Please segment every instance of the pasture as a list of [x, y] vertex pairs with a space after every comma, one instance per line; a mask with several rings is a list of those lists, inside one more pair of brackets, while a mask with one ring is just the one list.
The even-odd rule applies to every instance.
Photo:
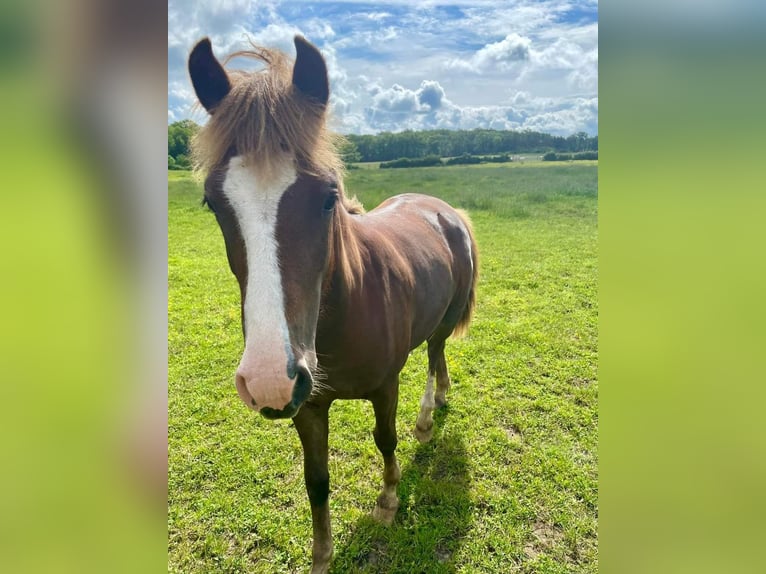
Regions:
[[[330, 502], [335, 551], [331, 572], [428, 573], [597, 572], [597, 424], [597, 162], [569, 164], [538, 163], [523, 165], [351, 170], [345, 180], [348, 195], [357, 195], [369, 210], [387, 196], [409, 190], [438, 196], [471, 214], [480, 251], [481, 272], [476, 313], [467, 338], [447, 341], [447, 363], [453, 381], [447, 408], [434, 412], [434, 439], [421, 446], [412, 434], [426, 380], [426, 346], [414, 350], [402, 374], [397, 425], [402, 478], [398, 491], [401, 505], [392, 528], [381, 527], [369, 518], [382, 482], [382, 460], [371, 435], [374, 422], [371, 405], [365, 401], [336, 402], [330, 412]], [[234, 388], [233, 375], [242, 353], [239, 288], [227, 265], [223, 241], [213, 215], [201, 206], [202, 189], [187, 171], [169, 173], [169, 414], [168, 571], [180, 574], [222, 572], [289, 573], [306, 571], [310, 563], [311, 515], [303, 481], [301, 445], [290, 421], [268, 421], [244, 407]]]

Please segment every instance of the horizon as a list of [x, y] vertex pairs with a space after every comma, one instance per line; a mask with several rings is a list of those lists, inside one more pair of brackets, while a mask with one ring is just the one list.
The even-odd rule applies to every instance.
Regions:
[[[579, 133], [586, 133], [589, 139], [598, 137], [598, 132], [591, 134], [587, 134], [587, 132], [576, 132], [569, 134], [555, 134], [548, 132], [533, 130], [529, 128], [517, 129], [501, 129], [477, 127], [469, 128], [455, 128], [443, 127], [441, 128], [432, 128], [418, 129], [406, 128], [399, 130], [384, 130], [373, 133], [366, 133], [362, 134], [349, 132], [334, 132], [342, 136], [377, 136], [385, 134], [399, 134], [407, 132], [417, 133], [421, 132], [450, 131], [474, 131], [478, 130], [495, 131], [512, 131], [523, 132], [528, 131], [532, 133], [537, 133], [554, 137], [560, 137], [565, 139], [576, 135]], [[190, 121], [199, 127], [205, 124], [198, 122], [192, 118], [186, 117], [168, 123], [168, 127], [186, 121]]]

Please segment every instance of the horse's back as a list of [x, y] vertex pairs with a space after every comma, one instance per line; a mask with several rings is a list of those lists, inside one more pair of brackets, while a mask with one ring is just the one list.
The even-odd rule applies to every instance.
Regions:
[[406, 193], [389, 198], [365, 216], [372, 223], [383, 230], [412, 269], [415, 284], [412, 291], [414, 307], [413, 313], [412, 346], [417, 346], [442, 324], [450, 331], [460, 322], [467, 305], [471, 304], [477, 254], [470, 223], [466, 216], [439, 198], [422, 194]]
[[[422, 251], [436, 240], [446, 248], [453, 260], [454, 274], [460, 274], [464, 268], [472, 269], [476, 256], [472, 229], [466, 214], [438, 198], [423, 194], [407, 193], [394, 196], [386, 200], [365, 216], [374, 220], [379, 219], [397, 238], [403, 244], [413, 244], [422, 246], [415, 251]], [[435, 249], [429, 256], [438, 255], [441, 249]]]

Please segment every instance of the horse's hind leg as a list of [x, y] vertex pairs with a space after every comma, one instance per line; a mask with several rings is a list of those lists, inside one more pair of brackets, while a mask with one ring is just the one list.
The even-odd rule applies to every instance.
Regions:
[[[433, 420], [432, 415], [433, 409], [446, 405], [446, 393], [450, 384], [444, 354], [445, 341], [446, 337], [432, 337], [428, 342], [428, 356], [429, 360], [428, 377], [425, 391], [420, 403], [421, 407], [414, 431], [415, 436], [422, 444], [431, 440], [433, 433]], [[433, 391], [436, 384], [436, 392]]]
[[436, 379], [437, 383], [435, 395], [435, 407], [438, 409], [444, 407], [447, 403], [446, 394], [450, 387], [451, 386], [444, 353], [444, 348], [442, 345], [442, 349], [437, 358], [435, 366], [436, 368]]
[[382, 390], [371, 397], [376, 419], [376, 425], [373, 433], [376, 444], [384, 459], [383, 488], [372, 514], [373, 518], [379, 522], [388, 525], [392, 523], [399, 506], [399, 502], [396, 490], [401, 477], [400, 469], [395, 454], [397, 439], [395, 421], [398, 399], [398, 376], [395, 381], [384, 386]]

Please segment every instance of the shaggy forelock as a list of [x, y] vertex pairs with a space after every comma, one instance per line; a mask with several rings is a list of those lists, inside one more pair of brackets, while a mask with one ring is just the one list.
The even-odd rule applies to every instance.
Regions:
[[192, 150], [195, 168], [199, 173], [208, 173], [221, 164], [232, 151], [241, 156], [265, 178], [286, 158], [293, 157], [301, 170], [314, 173], [333, 172], [340, 178], [343, 173], [343, 163], [337, 152], [339, 137], [329, 132], [326, 126], [326, 107], [301, 94], [292, 84], [293, 60], [281, 51], [268, 49], [254, 45], [251, 50], [235, 52], [224, 60], [224, 64], [237, 57], [253, 59], [261, 62], [266, 66], [260, 71], [227, 70], [233, 88], [214, 110], [206, 125], [202, 127], [193, 141]]

